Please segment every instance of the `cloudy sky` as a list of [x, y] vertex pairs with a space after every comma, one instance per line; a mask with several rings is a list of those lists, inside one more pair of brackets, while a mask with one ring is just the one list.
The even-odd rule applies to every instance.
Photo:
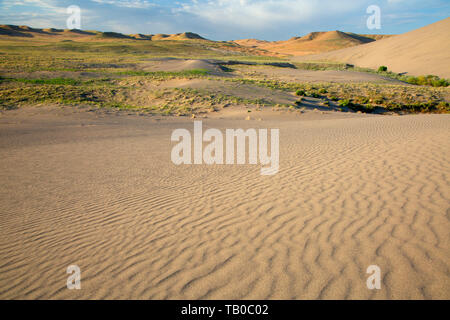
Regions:
[[[81, 7], [81, 29], [93, 30], [151, 34], [160, 33], [176, 33], [191, 31], [213, 40], [226, 40], [246, 38], [255, 38], [267, 40], [285, 40], [295, 36], [301, 36], [312, 31], [321, 31], [338, 30], [359, 33], [397, 34], [409, 31], [443, 19], [450, 16], [450, 0], [444, 0], [282, 0], [0, 0], [0, 24], [27, 25], [40, 28], [48, 27], [66, 28], [67, 9], [71, 4]], [[369, 5], [378, 5], [381, 9], [381, 30], [367, 30], [366, 22], [369, 15], [365, 11]]]

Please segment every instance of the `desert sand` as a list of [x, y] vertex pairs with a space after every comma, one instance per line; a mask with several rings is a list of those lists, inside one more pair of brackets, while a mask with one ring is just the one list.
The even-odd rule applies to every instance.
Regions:
[[301, 37], [294, 37], [285, 41], [265, 41], [254, 39], [245, 39], [233, 41], [242, 46], [257, 48], [265, 50], [269, 52], [290, 55], [307, 55], [314, 54], [336, 50], [344, 48], [356, 46], [366, 43], [368, 43], [392, 36], [390, 35], [360, 35], [352, 33], [348, 33], [336, 30], [337, 31], [319, 32], [313, 32]]
[[[0, 299], [129, 299], [450, 299], [450, 165], [450, 115], [381, 116], [350, 113], [330, 113], [318, 116], [314, 111], [297, 115], [295, 119], [262, 112], [257, 120], [244, 120], [245, 110], [204, 119], [204, 126], [215, 128], [280, 128], [280, 172], [274, 176], [261, 176], [257, 165], [208, 166], [204, 165], [176, 166], [170, 161], [170, 133], [177, 128], [192, 130], [192, 119], [78, 112], [74, 108], [53, 110], [42, 108], [23, 108], [2, 113], [0, 117], [0, 231]], [[366, 288], [367, 266], [379, 265], [382, 273], [382, 289], [373, 291]], [[68, 290], [66, 268], [74, 263], [81, 268], [81, 290]]]
[[315, 55], [303, 56], [292, 58], [296, 61], [302, 61], [306, 60], [315, 61], [325, 60], [342, 62], [354, 64], [358, 66], [376, 69], [380, 66], [388, 66], [389, 70], [399, 73], [406, 73], [417, 76], [430, 74], [437, 75], [444, 78], [450, 78], [450, 17], [419, 29], [408, 32], [403, 34], [358, 46]]

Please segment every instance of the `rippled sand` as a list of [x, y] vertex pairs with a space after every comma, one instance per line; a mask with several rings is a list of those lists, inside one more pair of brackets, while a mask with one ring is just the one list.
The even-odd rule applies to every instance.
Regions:
[[[277, 119], [258, 121], [204, 119], [204, 126], [222, 129], [256, 127], [280, 129], [280, 172], [274, 176], [260, 176], [259, 166], [174, 166], [170, 160], [172, 130], [176, 128], [192, 128], [192, 121], [186, 120], [107, 116], [99, 118], [94, 115], [29, 116], [13, 113], [0, 117], [0, 298], [183, 299], [450, 299], [450, 115], [379, 116], [316, 120], [290, 121]], [[372, 291], [366, 288], [367, 267], [374, 264], [381, 267], [383, 289]], [[68, 290], [66, 269], [71, 263], [81, 267], [81, 290]]]

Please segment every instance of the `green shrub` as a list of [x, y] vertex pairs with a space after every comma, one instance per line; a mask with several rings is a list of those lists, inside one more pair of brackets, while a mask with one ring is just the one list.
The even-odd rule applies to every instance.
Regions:
[[65, 78], [58, 78], [40, 79], [36, 79], [16, 78], [4, 78], [4, 80], [26, 83], [34, 84], [38, 84], [59, 85], [77, 85], [81, 84], [81, 81], [75, 79]]
[[335, 96], [330, 96], [329, 99], [333, 101], [338, 101], [339, 99]]
[[369, 103], [370, 99], [366, 97], [360, 97], [362, 96], [358, 97], [355, 99], [353, 100], [357, 103], [361, 104], [365, 104]]
[[388, 68], [385, 66], [381, 66], [378, 68], [378, 72], [387, 72]]
[[437, 105], [438, 110], [448, 112], [450, 112], [450, 106], [448, 102], [442, 101]]
[[371, 113], [374, 112], [375, 108], [374, 106], [370, 104], [367, 104], [360, 107], [363, 109], [361, 110], [367, 113]]
[[411, 84], [418, 85], [424, 85], [436, 87], [446, 87], [449, 85], [449, 81], [445, 79], [441, 79], [437, 76], [432, 75], [422, 76], [424, 75], [416, 77], [412, 76], [405, 76], [400, 78], [400, 80], [404, 81]]
[[297, 96], [305, 96], [306, 94], [304, 90], [297, 90], [296, 93]]
[[347, 107], [351, 106], [352, 103], [351, 103], [349, 99], [342, 99], [344, 100], [339, 100], [338, 102], [339, 106], [343, 107]]
[[177, 72], [163, 71], [156, 71], [150, 72], [139, 70], [131, 70], [118, 72], [114, 73], [118, 75], [135, 76], [139, 76], [158, 77], [164, 78], [165, 77], [188, 77], [205, 76], [209, 74], [209, 71], [205, 69], [193, 69], [191, 70], [186, 70]]

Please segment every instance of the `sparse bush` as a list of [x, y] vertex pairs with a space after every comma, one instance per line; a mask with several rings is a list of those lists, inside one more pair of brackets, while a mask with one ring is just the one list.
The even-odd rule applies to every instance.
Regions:
[[297, 96], [305, 96], [305, 91], [303, 90], [297, 90], [296, 93]]
[[361, 106], [363, 110], [363, 112], [370, 113], [374, 112], [375, 108], [374, 106], [370, 104], [366, 104], [366, 105]]
[[361, 104], [365, 104], [369, 103], [370, 99], [366, 97], [357, 97], [355, 100], [355, 102]]
[[53, 85], [77, 85], [81, 84], [81, 81], [75, 79], [65, 78], [58, 78], [40, 79], [36, 79], [16, 78], [3, 78], [4, 81], [12, 81], [26, 83], [35, 84], [46, 85], [44, 84]]
[[187, 70], [175, 72], [165, 71], [156, 71], [150, 72], [138, 70], [131, 70], [118, 72], [114, 73], [118, 75], [129, 76], [141, 76], [157, 78], [171, 78], [171, 77], [175, 78], [180, 77], [180, 78], [187, 77], [187, 78], [194, 77], [198, 77], [207, 76], [209, 73], [209, 71], [205, 69], [193, 69], [191, 70]]
[[449, 85], [449, 81], [445, 79], [441, 79], [437, 76], [432, 75], [429, 75], [425, 76], [420, 76], [416, 77], [412, 76], [405, 76], [399, 79], [401, 80], [411, 84], [418, 85], [424, 85], [436, 87], [446, 87]]
[[342, 99], [344, 100], [339, 100], [338, 102], [339, 106], [344, 107], [350, 107], [352, 103], [351, 103], [349, 99]]
[[328, 98], [332, 101], [338, 101], [339, 99], [335, 96], [331, 96]]
[[378, 72], [387, 72], [388, 68], [385, 66], [381, 66], [378, 68]]
[[442, 101], [437, 105], [437, 109], [440, 111], [445, 112], [450, 112], [450, 106], [448, 102]]

